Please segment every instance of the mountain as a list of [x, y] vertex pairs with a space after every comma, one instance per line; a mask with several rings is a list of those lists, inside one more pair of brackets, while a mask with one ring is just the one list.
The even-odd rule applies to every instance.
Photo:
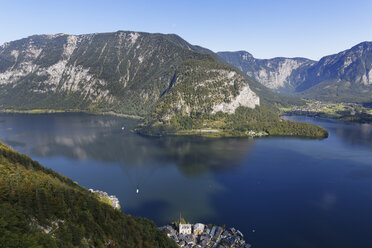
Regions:
[[154, 223], [146, 219], [127, 215], [100, 201], [97, 195], [90, 192], [71, 180], [43, 166], [24, 155], [18, 153], [0, 142], [0, 247], [16, 248], [21, 247], [145, 247], [177, 247], [177, 245], [162, 232], [158, 230]]
[[300, 74], [303, 71], [315, 64], [317, 62], [304, 58], [284, 58], [280, 57], [271, 59], [256, 59], [249, 53], [245, 51], [239, 51], [237, 52], [217, 52], [229, 64], [237, 68], [246, 75], [255, 79], [260, 82], [265, 86], [276, 91], [281, 92], [291, 91], [296, 88], [297, 82], [301, 81]]
[[348, 101], [370, 101], [372, 90], [372, 42], [363, 42], [349, 49], [334, 55], [327, 56], [322, 58], [318, 62], [303, 58], [287, 58], [257, 59], [247, 52], [242, 51], [236, 52], [219, 52], [218, 54], [223, 58], [231, 65], [237, 68], [247, 75], [252, 77], [266, 86], [278, 92], [285, 93], [294, 93], [300, 96], [313, 98], [321, 100]]
[[191, 45], [176, 35], [151, 34], [139, 32], [120, 31], [113, 33], [104, 33], [81, 35], [58, 34], [54, 35], [37, 35], [5, 44], [0, 47], [0, 103], [4, 108], [27, 109], [43, 108], [60, 109], [78, 109], [103, 111], [114, 111], [120, 113], [139, 115], [145, 115], [150, 111], [163, 92], [168, 88], [176, 69], [184, 60], [205, 58], [210, 56], [199, 52], [212, 53], [208, 50]]
[[372, 100], [372, 42], [363, 42], [349, 49], [334, 55], [327, 56], [322, 58], [313, 66], [304, 71], [302, 75], [303, 81], [296, 89], [296, 92], [300, 93], [306, 97], [311, 97], [317, 99], [322, 99], [331, 100], [334, 98], [343, 101], [357, 101], [366, 102]]

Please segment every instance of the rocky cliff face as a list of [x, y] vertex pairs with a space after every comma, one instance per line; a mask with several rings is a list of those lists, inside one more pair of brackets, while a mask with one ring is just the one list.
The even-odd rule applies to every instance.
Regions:
[[[213, 57], [222, 60], [219, 56], [207, 49], [189, 44], [177, 35], [154, 34], [125, 31], [118, 32], [82, 35], [59, 34], [55, 35], [38, 35], [5, 44], [0, 47], [0, 105], [6, 108], [32, 109], [37, 108], [98, 110], [99, 111], [112, 111], [129, 114], [146, 115], [152, 110], [162, 96], [165, 96], [173, 84], [178, 66], [189, 60], [197, 60], [204, 61]], [[250, 91], [247, 81], [246, 87], [241, 88], [243, 96], [237, 100], [231, 96], [223, 100], [245, 104], [257, 95]], [[231, 82], [230, 78], [222, 76], [223, 72], [218, 79], [227, 81], [219, 90], [223, 91]], [[191, 70], [189, 74], [183, 76], [184, 80], [189, 82], [188, 78], [195, 73]], [[226, 67], [226, 74], [235, 73], [234, 69]], [[198, 75], [202, 76], [210, 73], [197, 70]], [[232, 109], [228, 104], [220, 110]], [[188, 106], [192, 108], [198, 106]]]
[[247, 75], [252, 77], [260, 82], [264, 85], [278, 92], [289, 93], [296, 93], [303, 96], [322, 100], [357, 101], [372, 101], [372, 42], [363, 42], [349, 49], [334, 55], [324, 57], [317, 62], [302, 58], [288, 58], [256, 59], [250, 54], [244, 51], [238, 52], [219, 52], [218, 54], [223, 58], [231, 65], [237, 68]]
[[[61, 35], [54, 35], [36, 36], [10, 43], [4, 44], [0, 49], [1, 62], [0, 71], [0, 84], [7, 87], [8, 89], [17, 87], [19, 85], [26, 83], [30, 91], [36, 93], [54, 93], [60, 90], [81, 91], [84, 97], [88, 98], [95, 102], [107, 96], [107, 90], [101, 90], [106, 83], [106, 81], [93, 76], [95, 75], [88, 70], [91, 68], [86, 68], [82, 65], [73, 61], [72, 56], [75, 51], [82, 43], [91, 41], [92, 36], [78, 36], [59, 34]], [[79, 84], [83, 79], [86, 85]]]
[[284, 58], [262, 59], [255, 59], [250, 53], [243, 51], [237, 52], [220, 52], [217, 54], [226, 60], [226, 62], [242, 71], [246, 75], [255, 79], [260, 82], [265, 86], [269, 88], [280, 92], [293, 91], [299, 81], [301, 81], [301, 72], [315, 64], [317, 62], [303, 58]]

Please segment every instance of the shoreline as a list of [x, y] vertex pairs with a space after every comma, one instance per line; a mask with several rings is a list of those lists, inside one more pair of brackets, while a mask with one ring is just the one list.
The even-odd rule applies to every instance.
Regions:
[[338, 116], [330, 114], [323, 112], [302, 111], [301, 111], [284, 111], [280, 113], [280, 116], [300, 116], [325, 118], [341, 121], [350, 123], [350, 122], [354, 123], [367, 124], [372, 124], [372, 115], [342, 115]]
[[99, 112], [80, 110], [76, 110], [72, 109], [66, 110], [46, 109], [42, 109], [22, 110], [6, 109], [2, 109], [1, 108], [0, 113], [19, 114], [49, 114], [70, 113], [81, 113], [95, 115], [104, 115], [120, 117], [128, 118], [133, 119], [140, 120], [144, 119], [144, 117], [133, 115], [118, 113], [112, 111], [104, 112]]
[[196, 136], [208, 138], [253, 138], [269, 136], [267, 133], [261, 132], [256, 132], [252, 130], [248, 131], [243, 134], [233, 134], [231, 129], [230, 132], [228, 132], [224, 130], [220, 129], [210, 129], [214, 131], [207, 131], [198, 129], [190, 130], [183, 130], [175, 132], [164, 132], [160, 134], [154, 134], [156, 135], [149, 134], [142, 132], [135, 128], [134, 132], [141, 135], [151, 137], [173, 136]]

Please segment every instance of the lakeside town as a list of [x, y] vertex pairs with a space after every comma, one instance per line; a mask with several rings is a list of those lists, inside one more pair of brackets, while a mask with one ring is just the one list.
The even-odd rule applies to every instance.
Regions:
[[365, 123], [372, 123], [372, 109], [370, 104], [344, 103], [333, 103], [310, 100], [306, 100], [306, 105], [300, 106], [294, 106], [285, 108], [281, 108], [281, 115], [303, 115], [313, 117], [319, 117], [339, 119], [339, 120], [356, 122]]
[[300, 115], [320, 115], [322, 114], [328, 117], [340, 117], [347, 114], [347, 115], [366, 114], [372, 115], [372, 109], [368, 106], [363, 106], [362, 104], [352, 103], [335, 103], [316, 101], [311, 101], [307, 100], [306, 105], [300, 106], [294, 106], [287, 108], [281, 108], [281, 111], [286, 114], [291, 114], [289, 113]]
[[[238, 230], [234, 228], [227, 228], [215, 225], [207, 225], [200, 223], [193, 224], [185, 223], [184, 219], [180, 218], [180, 222], [175, 222], [165, 226], [159, 227], [160, 230], [166, 233], [168, 237], [174, 240], [180, 247], [191, 248], [250, 248], [253, 247], [244, 240], [244, 235]], [[89, 189], [90, 192], [97, 195], [101, 201], [111, 206], [116, 209], [120, 209], [120, 204], [118, 199], [115, 195], [110, 195], [106, 192], [98, 190]]]
[[191, 248], [249, 248], [252, 246], [244, 241], [244, 235], [240, 231], [233, 228], [229, 228], [227, 229], [223, 227], [214, 225], [207, 225], [200, 223], [192, 224], [178, 223], [177, 222], [158, 228], [166, 233], [168, 237], [172, 238], [180, 247]]

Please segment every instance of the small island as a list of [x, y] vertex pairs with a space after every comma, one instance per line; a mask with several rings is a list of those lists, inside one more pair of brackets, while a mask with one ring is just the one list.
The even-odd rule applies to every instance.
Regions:
[[160, 230], [166, 233], [168, 237], [172, 238], [180, 247], [194, 248], [195, 247], [205, 248], [209, 247], [228, 248], [249, 248], [252, 246], [244, 241], [244, 235], [240, 231], [233, 228], [227, 228], [210, 224], [206, 225], [201, 223], [191, 224], [186, 224], [183, 220], [182, 223], [175, 222], [169, 225], [159, 227]]

